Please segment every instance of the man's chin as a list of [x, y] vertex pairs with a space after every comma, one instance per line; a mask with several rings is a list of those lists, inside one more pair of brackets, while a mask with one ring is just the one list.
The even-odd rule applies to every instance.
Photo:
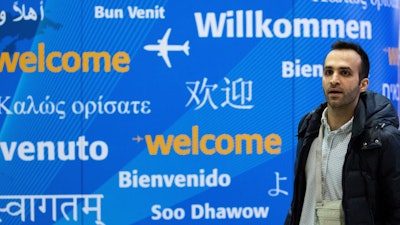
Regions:
[[332, 108], [340, 108], [341, 106], [341, 102], [336, 100], [328, 100], [328, 106], [330, 106]]

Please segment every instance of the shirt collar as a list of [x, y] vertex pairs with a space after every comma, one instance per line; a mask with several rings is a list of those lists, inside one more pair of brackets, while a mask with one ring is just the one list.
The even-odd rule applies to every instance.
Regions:
[[322, 124], [326, 130], [326, 131], [331, 132], [339, 133], [340, 132], [347, 133], [351, 132], [352, 127], [353, 123], [354, 116], [347, 122], [338, 129], [334, 131], [331, 131], [329, 124], [328, 124], [326, 115], [327, 111], [327, 106], [322, 113], [321, 122]]

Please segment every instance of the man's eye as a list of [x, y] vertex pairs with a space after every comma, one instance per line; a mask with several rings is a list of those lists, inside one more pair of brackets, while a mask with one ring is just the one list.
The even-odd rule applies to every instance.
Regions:
[[348, 71], [346, 70], [345, 70], [343, 71], [341, 71], [341, 74], [344, 76], [348, 76], [352, 74]]
[[333, 73], [333, 71], [331, 70], [325, 70], [324, 74], [327, 75], [332, 75]]

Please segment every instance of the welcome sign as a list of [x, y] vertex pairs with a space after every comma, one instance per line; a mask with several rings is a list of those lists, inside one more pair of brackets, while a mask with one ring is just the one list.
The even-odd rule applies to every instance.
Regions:
[[265, 1], [177, 0], [85, 1], [27, 0], [13, 1], [5, 0], [0, 3], [0, 182], [0, 224], [94, 224], [99, 225], [186, 224], [282, 224], [291, 202], [297, 130], [297, 124], [301, 117], [324, 101], [321, 83], [324, 59], [334, 41], [343, 40], [357, 42], [367, 51], [371, 62], [370, 89], [385, 95], [398, 107], [399, 95], [398, 71], [399, 61], [399, 0], [301, 0]]

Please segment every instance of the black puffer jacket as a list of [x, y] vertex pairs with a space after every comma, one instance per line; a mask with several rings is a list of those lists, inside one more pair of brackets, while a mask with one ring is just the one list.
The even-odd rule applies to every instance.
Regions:
[[[400, 225], [400, 133], [398, 129], [399, 123], [396, 111], [390, 100], [374, 92], [368, 91], [361, 94], [359, 102], [355, 110], [352, 131], [352, 135], [345, 158], [342, 181], [343, 193], [342, 205], [345, 215], [345, 225], [390, 225]], [[306, 187], [305, 167], [311, 144], [318, 135], [322, 113], [326, 106], [326, 102], [304, 117], [299, 124], [297, 154], [295, 169], [294, 192], [290, 211], [284, 225], [292, 225], [299, 224]]]

